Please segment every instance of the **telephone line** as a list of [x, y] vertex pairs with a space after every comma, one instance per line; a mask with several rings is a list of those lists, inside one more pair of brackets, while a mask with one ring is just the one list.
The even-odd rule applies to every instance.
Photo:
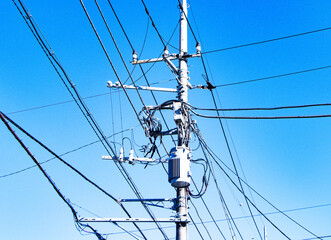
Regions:
[[[110, 194], [88, 178], [78, 170], [68, 163], [58, 155], [47, 147], [47, 146], [42, 143], [30, 134], [20, 126], [7, 116], [1, 112], [0, 113], [0, 117], [7, 120], [21, 131], [30, 138], [37, 143], [47, 151], [59, 160], [68, 167], [75, 172], [85, 180], [95, 187], [118, 204], [126, 214], [128, 217], [132, 217], [129, 213], [121, 203], [114, 196]], [[134, 223], [134, 224], [139, 231], [145, 239], [147, 239], [146, 238], [143, 233], [138, 226]], [[35, 162], [38, 167], [41, 168], [41, 164]]]
[[276, 41], [281, 40], [292, 38], [306, 35], [310, 34], [317, 33], [329, 30], [331, 30], [331, 27], [327, 27], [327, 28], [318, 29], [306, 32], [290, 35], [285, 36], [261, 41], [250, 43], [234, 46], [220, 49], [207, 51], [200, 53], [202, 54], [206, 54], [218, 52], [230, 50], [239, 48], [251, 46], [261, 44], [272, 42]]
[[243, 84], [260, 81], [272, 79], [282, 77], [294, 75], [310, 72], [326, 69], [331, 67], [331, 65], [327, 65], [329, 66], [325, 66], [309, 69], [308, 69], [300, 71], [293, 72], [282, 74], [265, 77], [248, 80], [236, 82], [223, 84], [217, 85], [215, 86], [216, 88], [221, 87], [225, 87], [237, 85]]
[[[145, 129], [141, 120], [134, 105], [133, 104], [126, 90], [123, 86], [123, 84], [117, 72], [103, 43], [87, 11], [82, 1], [83, 0], [80, 0], [81, 5], [92, 28], [105, 54], [116, 76], [131, 105], [143, 129]], [[141, 194], [138, 190], [136, 185], [134, 183], [122, 164], [120, 162], [120, 165], [122, 169], [127, 177], [131, 187], [135, 194], [140, 200], [142, 199]], [[144, 201], [140, 201], [145, 209], [149, 215], [150, 215], [154, 222], [157, 226], [162, 234], [165, 238], [166, 239], [168, 239], [167, 235], [164, 232], [160, 226], [158, 222], [156, 222], [155, 218], [152, 212], [147, 205], [142, 202]], [[113, 152], [114, 154], [115, 156], [115, 152]]]

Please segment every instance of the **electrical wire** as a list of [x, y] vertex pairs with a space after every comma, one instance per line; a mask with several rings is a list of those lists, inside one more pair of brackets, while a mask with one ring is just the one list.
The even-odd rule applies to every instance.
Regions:
[[[241, 189], [244, 194], [245, 192], [241, 182], [238, 171], [236, 165], [234, 161], [233, 155], [230, 147], [229, 142], [227, 138], [223, 124], [220, 118], [219, 117], [219, 121], [221, 128], [221, 130], [223, 134], [227, 147], [232, 163], [235, 170], [235, 172], [238, 177], [239, 184]], [[263, 240], [263, 239], [254, 217], [250, 206], [246, 197], [245, 200], [246, 203], [252, 219], [256, 229], [259, 235], [261, 240]], [[210, 92], [212, 96], [213, 102], [215, 106], [215, 109], [217, 109], [217, 106], [216, 101], [211, 88], [210, 91]], [[216, 111], [218, 116], [220, 116], [219, 111]]]
[[290, 240], [292, 239], [290, 238], [279, 228], [267, 217], [265, 215], [261, 210], [259, 210], [255, 204], [246, 196], [244, 192], [241, 191], [241, 189], [233, 180], [224, 169], [224, 168], [221, 167], [214, 157], [209, 151], [209, 149], [207, 146], [207, 145], [203, 139], [201, 139], [202, 143], [202, 145], [212, 158], [215, 162], [221, 169], [231, 182], [237, 189], [248, 201], [264, 218], [276, 229], [285, 237]]
[[[310, 206], [299, 208], [284, 210], [281, 212], [294, 212], [312, 209], [326, 207], [330, 207], [331, 205], [331, 203], [327, 203], [329, 204], [325, 204]], [[246, 215], [248, 216], [234, 217], [234, 219], [238, 220], [252, 217], [250, 215]], [[275, 212], [271, 212], [265, 213], [265, 215], [269, 215], [280, 214], [279, 210]], [[143, 231], [148, 231], [157, 230], [157, 228], [150, 228], [146, 229], [143, 229]], [[226, 219], [217, 219], [219, 220], [215, 220], [215, 222], [223, 222], [228, 220]], [[110, 234], [110, 235], [114, 235], [126, 233], [124, 232], [115, 232]], [[314, 238], [300, 239], [301, 240], [310, 240], [317, 239], [319, 238], [315, 237]], [[213, 221], [204, 221], [205, 224], [213, 223]], [[331, 235], [329, 236], [319, 236], [320, 238], [324, 238], [331, 237]], [[173, 228], [173, 226], [168, 226], [170, 227], [163, 227], [166, 228]], [[257, 214], [254, 216], [262, 216], [261, 214]], [[203, 223], [199, 223], [198, 221], [197, 225]], [[132, 232], [134, 232], [133, 230]]]
[[205, 225], [199, 213], [197, 208], [191, 199], [190, 200], [190, 201], [195, 210], [195, 211], [197, 215], [200, 220], [200, 221], [203, 226], [209, 237], [209, 239], [213, 240], [212, 239], [212, 238], [209, 231]]
[[[240, 190], [240, 189], [225, 170], [219, 163], [216, 159], [216, 158], [229, 170], [234, 174], [235, 174], [235, 172], [225, 165], [225, 163], [219, 159], [215, 153], [210, 149], [204, 140], [205, 139], [200, 139], [202, 140], [202, 144], [210, 155], [217, 165], [232, 183], [238, 190], [242, 194], [243, 194]], [[242, 182], [254, 192], [271, 206], [279, 212], [306, 231], [316, 237], [318, 236], [303, 226], [283, 212], [276, 207], [269, 201], [260, 194], [253, 188], [249, 185], [242, 179], [241, 180]], [[250, 199], [246, 196], [251, 205], [270, 223], [281, 233], [289, 239], [279, 228], [266, 217], [264, 213], [262, 213]]]
[[220, 87], [224, 87], [238, 85], [249, 83], [266, 80], [277, 78], [294, 75], [310, 72], [326, 69], [330, 68], [331, 67], [329, 64], [328, 66], [324, 66], [315, 68], [298, 71], [289, 73], [287, 73], [276, 75], [265, 77], [248, 80], [236, 82], [224, 84], [217, 85], [215, 86], [216, 88]]
[[[86, 17], [87, 17], [92, 28], [108, 60], [116, 76], [132, 107], [143, 129], [145, 129], [141, 120], [126, 90], [123, 86], [123, 84], [116, 70], [102, 41], [98, 33], [97, 32], [95, 27], [86, 9], [82, 0], [80, 0], [81, 5], [85, 13]], [[142, 200], [141, 194], [138, 190], [136, 186], [126, 170], [125, 169], [121, 163], [120, 165], [126, 176], [128, 181], [130, 182], [130, 187], [131, 185], [132, 189], [136, 195], [141, 201], [141, 203], [149, 215], [150, 215], [154, 222], [158, 227], [160, 231], [165, 238], [165, 239], [169, 239], [165, 233], [160, 226], [158, 222], [157, 223], [155, 217], [149, 208]], [[150, 141], [152, 141], [151, 138]]]
[[187, 104], [189, 106], [193, 109], [197, 110], [214, 111], [251, 111], [270, 110], [279, 110], [286, 109], [301, 108], [318, 107], [322, 107], [331, 106], [331, 103], [320, 103], [316, 104], [308, 104], [304, 105], [286, 106], [268, 107], [264, 107], [246, 108], [200, 108]]
[[152, 23], [152, 25], [157, 33], [157, 34], [159, 37], [162, 43], [164, 48], [166, 47], [166, 44], [165, 44], [161, 35], [154, 22], [150, 14], [144, 1], [145, 0], [141, 0], [142, 3], [145, 9], [146, 14], [147, 14], [150, 19]]
[[[71, 153], [75, 152], [92, 145], [100, 142], [100, 140], [97, 140], [79, 147], [68, 151], [64, 153], [58, 155], [61, 156], [61, 157]], [[37, 167], [36, 165], [32, 165], [32, 166], [27, 167], [20, 170], [19, 170], [9, 173], [2, 175], [0, 175], [0, 178], [3, 178], [18, 174], [24, 172], [33, 168]], [[122, 131], [116, 133], [107, 137], [108, 139], [112, 137], [114, 136], [112, 135], [117, 135], [127, 131], [132, 131], [136, 126], [135, 127], [129, 128]], [[57, 158], [55, 157], [53, 157], [49, 159], [38, 163], [41, 165], [44, 164], [53, 160]]]
[[331, 117], [331, 114], [319, 115], [310, 115], [292, 116], [256, 116], [258, 117], [252, 116], [212, 116], [199, 114], [193, 110], [191, 109], [189, 110], [195, 115], [201, 117], [215, 119], [234, 119], [249, 120], [253, 119], [254, 120], [264, 120], [283, 119], [297, 119], [316, 118], [327, 118]]
[[0, 117], [2, 121], [6, 126], [7, 128], [25, 151], [30, 157], [38, 167], [41, 172], [51, 185], [60, 198], [64, 201], [71, 211], [75, 220], [76, 226], [80, 228], [82, 228], [82, 227], [91, 229], [94, 235], [100, 240], [105, 240], [94, 228], [87, 224], [84, 224], [80, 223], [76, 212], [72, 205], [70, 203], [60, 191], [56, 186], [52, 179], [50, 177], [42, 167], [34, 156], [19, 138], [10, 126], [6, 119], [8, 120], [8, 119], [1, 111], [0, 113]]
[[[32, 15], [28, 11], [24, 5], [22, 4], [21, 0], [19, 2], [23, 10], [27, 17], [26, 18], [14, 0], [12, 0], [15, 5], [26, 23], [49, 60], [67, 89], [88, 122], [94, 132], [100, 140], [100, 141], [108, 153], [111, 154], [110, 151], [116, 154], [96, 121], [81, 97], [72, 81], [70, 79], [63, 67], [60, 63], [53, 51], [50, 50], [45, 43], [39, 33], [36, 27], [36, 23], [32, 19]], [[122, 165], [115, 162], [115, 164], [129, 185], [135, 193], [137, 193], [137, 189], [131, 178], [128, 174], [126, 170]], [[60, 74], [60, 70], [63, 73], [64, 77]], [[69, 86], [73, 89], [72, 93]], [[136, 226], [137, 227], [136, 223], [132, 223]], [[56, 66], [60, 67], [58, 70]], [[142, 236], [145, 236], [142, 232]]]
[[310, 34], [317, 33], [329, 30], [331, 30], [331, 27], [326, 27], [328, 28], [323, 28], [305, 32], [296, 34], [290, 35], [285, 36], [272, 39], [266, 40], [250, 43], [234, 46], [220, 49], [207, 51], [200, 53], [202, 54], [206, 54], [218, 52], [235, 49], [245, 47], [261, 44], [272, 42], [276, 41], [281, 40], [292, 38], [306, 35]]

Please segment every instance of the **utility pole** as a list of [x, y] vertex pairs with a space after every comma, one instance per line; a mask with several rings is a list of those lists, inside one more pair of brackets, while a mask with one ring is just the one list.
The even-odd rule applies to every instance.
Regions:
[[[120, 155], [120, 157], [104, 156], [103, 159], [133, 163], [138, 161], [146, 163], [153, 162], [168, 162], [168, 179], [172, 186], [176, 189], [177, 197], [173, 199], [174, 205], [172, 209], [176, 210], [176, 214], [175, 218], [167, 219], [156, 219], [156, 221], [168, 222], [172, 222], [176, 223], [176, 240], [188, 240], [188, 224], [189, 220], [188, 215], [188, 188], [190, 184], [191, 171], [190, 173], [191, 149], [189, 148], [190, 134], [190, 117], [187, 104], [188, 102], [188, 88], [193, 88], [189, 81], [187, 59], [201, 56], [201, 47], [199, 42], [196, 46], [196, 54], [188, 54], [188, 50], [187, 27], [188, 23], [187, 18], [187, 0], [182, 0], [180, 8], [180, 23], [179, 50], [179, 54], [169, 54], [168, 47], [165, 48], [162, 58], [154, 58], [146, 60], [142, 60], [138, 59], [136, 50], [133, 53], [133, 59], [132, 64], [140, 64], [160, 62], [165, 62], [177, 78], [178, 84], [177, 89], [163, 88], [158, 88], [147, 86], [138, 86], [121, 85], [117, 83], [108, 82], [108, 87], [113, 88], [121, 88], [153, 91], [176, 92], [178, 101], [173, 101], [168, 107], [172, 105], [174, 120], [177, 126], [177, 131], [158, 132], [159, 135], [163, 135], [178, 134], [177, 146], [171, 149], [169, 158], [165, 160], [161, 160], [144, 158], [133, 158], [133, 153], [128, 157], [124, 157]], [[129, 219], [123, 221], [128, 221], [153, 222], [150, 219]], [[178, 69], [171, 60], [178, 60], [179, 66]], [[138, 201], [130, 199], [125, 202], [131, 202]], [[207, 87], [201, 86], [197, 88], [208, 89]], [[147, 202], [148, 199], [138, 200]], [[148, 107], [151, 110], [155, 107]], [[88, 218], [86, 221], [90, 221]]]
[[[186, 0], [182, 0], [182, 8], [180, 8], [180, 29], [179, 44], [180, 48], [179, 55], [179, 77], [178, 94], [178, 98], [182, 103], [182, 109], [186, 107], [183, 103], [188, 103], [188, 78], [187, 59], [182, 57], [187, 54], [187, 4]], [[188, 191], [187, 186], [179, 187], [177, 189], [177, 197], [178, 201], [177, 210], [177, 216], [181, 219], [188, 218]], [[190, 137], [189, 128], [186, 115], [183, 123], [179, 123], [184, 126], [177, 126], [185, 131], [178, 131], [178, 147], [188, 148], [188, 141]], [[176, 240], [188, 240], [188, 222], [180, 222], [176, 224]], [[184, 158], [179, 161], [185, 161], [185, 163], [180, 162], [179, 165], [180, 167], [186, 165], [189, 167], [188, 171], [190, 171], [189, 162], [188, 164], [187, 154], [185, 154]], [[188, 136], [185, 136], [185, 133], [188, 133]]]

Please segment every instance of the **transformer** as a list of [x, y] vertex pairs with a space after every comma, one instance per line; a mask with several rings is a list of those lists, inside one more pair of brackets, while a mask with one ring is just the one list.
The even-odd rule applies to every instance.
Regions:
[[190, 184], [190, 163], [191, 155], [190, 148], [182, 146], [178, 146], [170, 150], [170, 158], [168, 164], [168, 180], [171, 184], [174, 187], [179, 188], [188, 187]]

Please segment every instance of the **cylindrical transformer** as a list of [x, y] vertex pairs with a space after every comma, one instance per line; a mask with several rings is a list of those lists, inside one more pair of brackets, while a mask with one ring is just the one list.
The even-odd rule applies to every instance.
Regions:
[[168, 180], [171, 184], [174, 187], [179, 188], [184, 187], [188, 187], [190, 184], [190, 161], [191, 157], [190, 148], [181, 146], [176, 146], [178, 147], [172, 148], [170, 154], [171, 152], [170, 158], [168, 162]]

